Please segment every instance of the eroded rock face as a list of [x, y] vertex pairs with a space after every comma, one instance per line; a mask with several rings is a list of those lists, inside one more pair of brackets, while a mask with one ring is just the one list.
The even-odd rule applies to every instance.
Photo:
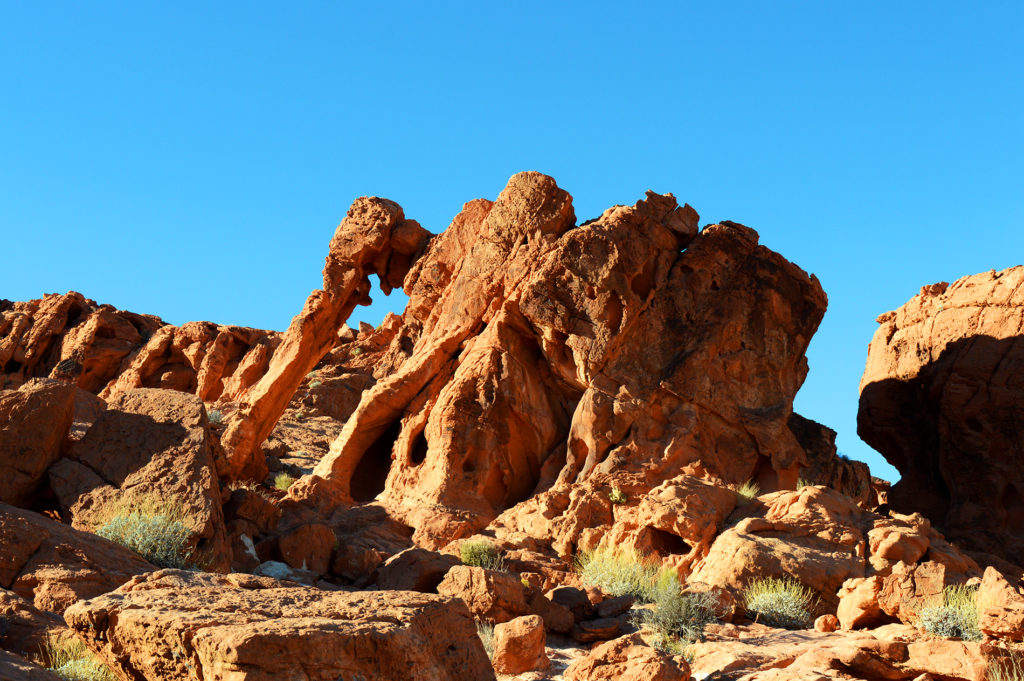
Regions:
[[843, 493], [866, 507], [876, 506], [873, 491], [869, 467], [865, 463], [851, 460], [839, 455], [835, 444], [836, 432], [821, 424], [794, 413], [789, 418], [788, 425], [807, 455], [808, 466], [799, 473], [802, 479], [812, 484], [824, 485]]
[[62, 507], [69, 513], [76, 528], [93, 531], [103, 523], [113, 508], [136, 505], [151, 508], [166, 504], [176, 507], [192, 534], [190, 548], [206, 570], [225, 571], [230, 563], [230, 550], [223, 517], [206, 413], [202, 401], [197, 397], [178, 391], [141, 388], [118, 394], [81, 441], [75, 444], [68, 457], [60, 460], [50, 470], [51, 485]]
[[0, 485], [0, 502], [23, 506], [31, 501], [32, 494], [45, 480], [47, 468], [60, 457], [71, 426], [74, 412], [74, 387], [57, 381], [34, 380], [17, 390], [0, 390]]
[[284, 585], [270, 578], [238, 574], [216, 575], [167, 570], [141, 577], [108, 594], [75, 604], [64, 613], [67, 622], [106, 662], [126, 677], [187, 681], [198, 677], [211, 681], [277, 681], [291, 677], [322, 681], [359, 678], [393, 681], [416, 679], [435, 681], [494, 680], [494, 674], [468, 611], [460, 601], [439, 596], [404, 592], [345, 592]]
[[594, 647], [592, 651], [569, 666], [564, 675], [565, 681], [688, 681], [691, 677], [689, 665], [682, 656], [670, 655], [648, 646], [638, 635], [634, 634], [603, 643]]
[[543, 174], [524, 173], [514, 176], [496, 201], [472, 201], [412, 267], [404, 285], [411, 299], [391, 342], [392, 373], [375, 378], [312, 478], [297, 482], [290, 494], [319, 503], [345, 503], [379, 498], [416, 529], [416, 543], [434, 548], [476, 531], [503, 511], [554, 485], [566, 499], [572, 487], [599, 475], [634, 475], [645, 491], [682, 473], [735, 485], [755, 477], [765, 490], [792, 487], [805, 460], [802, 448], [786, 426], [792, 399], [807, 370], [803, 353], [827, 304], [817, 280], [758, 244], [754, 230], [731, 223], [709, 226], [697, 235], [697, 214], [668, 195], [652, 194], [635, 205], [611, 208], [597, 220], [576, 226], [570, 196]]
[[151, 571], [154, 567], [129, 550], [90, 533], [80, 531], [41, 515], [0, 504], [0, 586], [13, 592], [41, 610], [60, 613], [77, 600], [92, 597], [113, 590], [135, 575]]
[[1024, 266], [962, 278], [951, 285], [942, 283], [927, 287], [898, 310], [879, 316], [879, 327], [871, 342], [861, 388], [857, 433], [899, 470], [903, 478], [889, 491], [889, 504], [898, 511], [921, 511], [943, 529], [946, 535], [970, 548], [1024, 563], [1024, 430], [1017, 427], [1024, 415]]

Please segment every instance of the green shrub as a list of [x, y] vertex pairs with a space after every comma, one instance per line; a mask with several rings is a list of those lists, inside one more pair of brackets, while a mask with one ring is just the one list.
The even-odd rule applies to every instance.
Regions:
[[100, 662], [81, 640], [69, 635], [58, 635], [50, 631], [47, 635], [42, 651], [45, 665], [59, 677], [65, 681], [118, 681], [110, 669]]
[[192, 532], [185, 524], [183, 510], [172, 505], [143, 501], [120, 506], [112, 511], [96, 531], [97, 535], [119, 544], [137, 553], [147, 561], [159, 567], [185, 569], [190, 568], [191, 551], [188, 546]]
[[273, 478], [273, 486], [280, 490], [287, 491], [290, 487], [297, 479], [297, 478], [284, 472], [280, 472]]
[[1024, 681], [1024, 659], [1019, 651], [1012, 651], [1007, 657], [996, 662], [990, 663], [986, 678], [990, 681]]
[[751, 480], [749, 480], [737, 489], [737, 501], [738, 505], [743, 505], [754, 501], [760, 493], [760, 488], [758, 484]]
[[460, 553], [461, 559], [464, 564], [491, 570], [504, 570], [504, 559], [496, 546], [485, 539], [463, 541], [460, 546]]
[[770, 578], [754, 580], [744, 589], [743, 593], [747, 614], [757, 622], [770, 626], [791, 629], [806, 628], [811, 620], [811, 609], [814, 599], [814, 592], [789, 577], [779, 579]]
[[977, 588], [963, 586], [949, 586], [944, 590], [942, 604], [922, 608], [918, 614], [922, 625], [926, 631], [932, 635], [974, 641], [981, 640], [983, 635], [978, 626]]
[[815, 483], [803, 478], [799, 478], [797, 482], [796, 490], [800, 490], [806, 487], [815, 485]]
[[714, 611], [714, 599], [709, 593], [693, 594], [684, 594], [680, 583], [675, 573], [666, 570], [656, 581], [651, 590], [651, 599], [653, 607], [640, 610], [634, 621], [637, 625], [651, 629], [654, 635], [654, 646], [672, 654], [684, 654], [686, 647], [702, 639], [705, 628], [708, 624], [717, 621]]
[[483, 622], [477, 622], [477, 633], [489, 658], [493, 658], [494, 652], [494, 628], [491, 624]]
[[220, 410], [216, 409], [212, 409], [208, 411], [208, 419], [210, 423], [215, 424], [221, 424], [223, 421], [223, 414]]
[[313, 390], [321, 386], [322, 382], [318, 380], [313, 380], [315, 381], [311, 381], [308, 385], [309, 390]]
[[629, 594], [644, 602], [652, 600], [653, 591], [659, 572], [658, 567], [645, 556], [635, 551], [621, 547], [601, 547], [581, 555], [577, 558], [577, 570], [584, 585], [597, 586], [613, 596], [619, 596]]
[[625, 503], [628, 499], [626, 494], [617, 486], [613, 486], [608, 496], [609, 500], [612, 504], [621, 504]]

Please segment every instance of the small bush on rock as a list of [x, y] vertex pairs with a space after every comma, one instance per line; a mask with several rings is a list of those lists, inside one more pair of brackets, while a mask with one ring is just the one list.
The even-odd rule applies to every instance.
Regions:
[[671, 654], [683, 654], [686, 647], [702, 639], [706, 626], [717, 621], [714, 611], [714, 599], [709, 593], [695, 594], [684, 594], [677, 576], [671, 572], [663, 572], [651, 590], [651, 600], [654, 608], [641, 609], [634, 621], [639, 626], [651, 629], [654, 635], [654, 646]]
[[184, 522], [185, 518], [183, 510], [173, 505], [141, 501], [112, 509], [97, 530], [96, 534], [136, 552], [147, 561], [159, 567], [185, 569], [190, 567], [191, 552], [188, 545], [191, 532]]
[[1024, 654], [1020, 651], [1013, 651], [1005, 658], [990, 664], [987, 674], [988, 681], [1024, 681]]
[[281, 472], [274, 477], [273, 482], [274, 487], [283, 491], [287, 491], [297, 478], [288, 474], [288, 473]]
[[608, 497], [611, 503], [616, 505], [626, 503], [628, 499], [626, 494], [617, 486], [613, 486]]
[[811, 609], [814, 599], [814, 591], [787, 577], [780, 579], [769, 578], [754, 580], [742, 591], [748, 616], [760, 623], [770, 626], [789, 629], [802, 629], [809, 625], [811, 618]]
[[737, 489], [737, 502], [740, 506], [751, 502], [756, 499], [760, 492], [760, 487], [756, 482], [748, 481]]
[[461, 543], [460, 548], [460, 555], [462, 562], [466, 565], [480, 567], [486, 569], [499, 571], [504, 569], [504, 559], [496, 546], [487, 540], [481, 539], [477, 540], [468, 540]]
[[938, 605], [922, 608], [918, 615], [925, 630], [932, 635], [974, 641], [980, 640], [984, 637], [978, 626], [977, 589], [965, 586], [951, 586], [944, 589], [942, 605]]
[[111, 670], [100, 662], [81, 640], [69, 635], [60, 635], [52, 632], [47, 634], [46, 640], [43, 646], [44, 665], [65, 681], [117, 681]]
[[643, 555], [635, 551], [619, 547], [599, 547], [595, 550], [580, 555], [577, 561], [577, 569], [583, 583], [588, 586], [597, 586], [613, 596], [632, 595], [645, 602], [652, 600], [653, 591], [658, 574], [658, 567]]
[[477, 622], [477, 633], [489, 658], [493, 658], [495, 648], [494, 647], [494, 628], [491, 624], [483, 622]]
[[212, 409], [208, 411], [208, 419], [210, 423], [215, 424], [219, 424], [223, 422], [223, 414], [220, 410], [216, 409]]

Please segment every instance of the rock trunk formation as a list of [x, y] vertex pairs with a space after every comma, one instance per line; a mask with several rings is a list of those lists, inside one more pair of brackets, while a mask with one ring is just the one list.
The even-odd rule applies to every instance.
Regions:
[[947, 535], [971, 548], [1024, 563], [1024, 428], [1024, 328], [1024, 266], [965, 277], [950, 285], [943, 283], [928, 286], [899, 309], [879, 316], [879, 327], [871, 342], [861, 388], [857, 433], [900, 471], [902, 478], [889, 492], [889, 502], [895, 510], [923, 512]]

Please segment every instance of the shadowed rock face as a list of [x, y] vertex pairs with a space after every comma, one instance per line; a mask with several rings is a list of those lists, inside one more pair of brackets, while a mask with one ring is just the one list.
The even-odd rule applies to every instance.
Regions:
[[923, 512], [948, 536], [973, 549], [999, 555], [1019, 563], [1024, 561], [1024, 434], [1024, 330], [1024, 266], [966, 277], [950, 285], [943, 283], [927, 287], [898, 310], [879, 316], [880, 326], [871, 342], [861, 388], [857, 433], [899, 470], [903, 478], [890, 490], [889, 501], [895, 510]]
[[417, 529], [417, 543], [439, 545], [480, 528], [499, 513], [546, 489], [579, 484], [596, 474], [629, 473], [640, 477], [648, 488], [684, 472], [730, 484], [756, 478], [765, 491], [793, 486], [806, 457], [787, 425], [793, 397], [807, 372], [804, 351], [824, 312], [827, 300], [816, 279], [759, 244], [755, 231], [733, 223], [708, 226], [698, 235], [697, 214], [670, 195], [650, 194], [634, 206], [614, 206], [596, 220], [576, 226], [570, 196], [538, 172], [514, 176], [496, 201], [471, 201], [410, 270], [404, 285], [410, 299], [387, 355], [394, 369], [368, 388], [314, 475], [293, 486], [292, 498], [335, 504], [379, 498]]

